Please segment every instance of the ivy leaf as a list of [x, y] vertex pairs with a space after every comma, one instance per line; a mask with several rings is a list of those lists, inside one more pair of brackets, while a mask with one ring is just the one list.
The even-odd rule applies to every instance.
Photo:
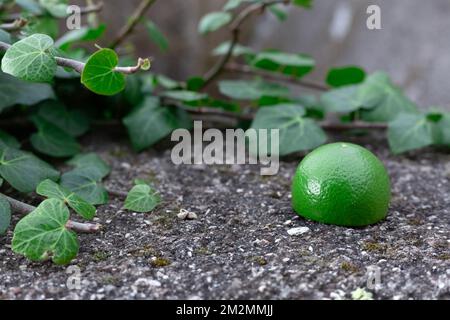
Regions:
[[70, 110], [65, 106], [59, 102], [55, 100], [48, 100], [39, 105], [39, 109], [38, 113], [39, 117], [48, 121], [61, 130], [74, 137], [81, 136], [89, 130], [89, 121], [87, 117], [82, 113], [78, 110]]
[[223, 10], [228, 11], [233, 10], [239, 7], [242, 3], [246, 1], [247, 0], [228, 0], [225, 5], [224, 4]]
[[146, 25], [149, 35], [151, 39], [158, 47], [162, 52], [166, 52], [168, 50], [169, 46], [168, 40], [158, 27], [153, 21], [147, 19], [146, 24]]
[[355, 86], [348, 86], [328, 91], [321, 96], [321, 102], [327, 112], [345, 113], [355, 111], [362, 107], [362, 102], [358, 98], [357, 92], [358, 94], [359, 87]]
[[85, 219], [90, 220], [94, 218], [96, 212], [96, 208], [85, 200], [75, 193], [68, 190], [62, 187], [53, 181], [47, 179], [40, 183], [35, 191], [40, 195], [52, 199], [57, 199], [62, 201], [67, 204], [76, 212]]
[[60, 174], [49, 165], [32, 154], [19, 150], [6, 147], [0, 147], [0, 176], [7, 181], [13, 187], [21, 192], [30, 192], [34, 191], [40, 182], [46, 179], [57, 180]]
[[108, 194], [105, 188], [100, 182], [103, 177], [101, 172], [94, 167], [81, 167], [68, 172], [63, 174], [61, 177], [60, 185], [65, 188], [75, 193], [88, 202], [93, 205], [100, 205], [104, 204], [108, 202]]
[[97, 172], [96, 177], [100, 180], [109, 175], [111, 169], [109, 165], [95, 153], [89, 153], [85, 154], [81, 154], [76, 156], [66, 163], [77, 168], [87, 168], [87, 167], [91, 168]]
[[0, 131], [0, 148], [8, 147], [12, 148], [16, 148], [16, 149], [20, 148], [20, 144], [18, 140], [13, 136], [1, 130]]
[[228, 80], [219, 82], [219, 89], [221, 93], [228, 97], [239, 100], [257, 100], [263, 97], [285, 97], [289, 96], [289, 89], [286, 87], [279, 84], [266, 82], [257, 80], [252, 81], [240, 80]]
[[23, 80], [35, 82], [50, 82], [54, 77], [57, 67], [55, 56], [55, 50], [53, 46], [53, 41], [49, 36], [42, 34], [35, 34], [13, 44], [7, 51], [2, 60], [2, 71]]
[[390, 147], [393, 153], [397, 154], [416, 149], [422, 148], [433, 144], [433, 131], [432, 124], [427, 119], [426, 115], [416, 114], [412, 114], [404, 113], [406, 114], [401, 114], [393, 121], [389, 123], [388, 134], [388, 139]]
[[172, 108], [159, 105], [159, 100], [155, 98], [151, 97], [145, 100], [141, 106], [129, 115], [123, 121], [128, 130], [133, 146], [137, 151], [141, 151], [146, 148], [151, 146], [163, 138], [167, 136], [174, 130], [180, 128], [190, 128], [192, 125], [191, 119], [186, 112], [177, 108]]
[[57, 18], [63, 18], [67, 16], [68, 1], [66, 0], [39, 0], [39, 4], [45, 9], [53, 16]]
[[436, 135], [435, 138], [435, 144], [442, 145], [450, 146], [450, 113], [446, 113], [441, 116], [443, 117], [435, 124]]
[[190, 78], [186, 81], [187, 89], [191, 91], [197, 91], [201, 89], [204, 85], [205, 84], [205, 80], [201, 77], [195, 76]]
[[6, 198], [4, 196], [0, 195], [0, 236], [6, 233], [6, 232], [10, 225], [11, 221], [11, 209], [10, 204]]
[[268, 8], [273, 15], [280, 21], [285, 21], [287, 18], [288, 17], [287, 12], [282, 9], [278, 6], [272, 5], [273, 6], [269, 6], [269, 8]]
[[18, 79], [2, 72], [0, 72], [0, 112], [2, 112], [5, 108], [20, 104], [28, 106], [33, 105], [47, 99], [54, 98], [54, 93], [52, 87], [47, 84], [29, 83]]
[[137, 212], [146, 213], [151, 211], [160, 203], [161, 199], [159, 195], [156, 190], [152, 189], [149, 185], [143, 184], [138, 184], [132, 188], [127, 197], [125, 201], [124, 208], [128, 210]]
[[402, 113], [417, 113], [417, 106], [407, 98], [401, 90], [394, 85], [386, 74], [381, 72], [377, 72], [367, 78], [363, 84], [361, 84], [358, 94], [361, 102], [365, 109], [371, 109], [369, 110], [364, 110], [361, 114], [363, 120], [379, 122], [388, 122], [394, 120], [396, 116]]
[[326, 81], [328, 85], [334, 87], [338, 87], [356, 84], [363, 82], [366, 76], [366, 74], [364, 70], [358, 67], [354, 66], [347, 66], [345, 67], [333, 68], [329, 70]]
[[207, 98], [207, 95], [205, 94], [193, 91], [181, 90], [173, 90], [171, 91], [167, 91], [162, 93], [162, 96], [168, 98], [185, 102], [193, 102], [201, 100]]
[[252, 60], [250, 64], [254, 67], [275, 72], [279, 72], [287, 75], [294, 76], [298, 78], [302, 77], [310, 72], [314, 69], [315, 65], [315, 61], [310, 57], [306, 55], [300, 54], [294, 54], [286, 53], [275, 51], [263, 51], [265, 52], [258, 53]]
[[0, 29], [0, 41], [5, 43], [10, 44], [11, 42], [11, 35], [7, 32], [2, 29]]
[[118, 64], [119, 59], [115, 51], [110, 49], [101, 49], [91, 56], [86, 63], [81, 76], [81, 82], [90, 90], [99, 95], [106, 95], [108, 96], [117, 94], [125, 88], [125, 76], [121, 73], [113, 71]]
[[81, 147], [74, 138], [50, 122], [37, 116], [32, 119], [39, 131], [30, 137], [30, 141], [33, 147], [38, 151], [44, 154], [56, 157], [68, 157], [77, 154], [81, 151]]
[[199, 24], [198, 29], [199, 33], [204, 34], [215, 31], [226, 25], [232, 21], [232, 17], [231, 13], [222, 11], [218, 12], [212, 12], [205, 15], [201, 20]]
[[[254, 54], [253, 50], [251, 48], [238, 44], [236, 44], [233, 49], [232, 55], [235, 57], [248, 54], [250, 55]], [[226, 54], [230, 49], [231, 44], [230, 40], [222, 43], [213, 50], [212, 54], [215, 56], [221, 56]]]
[[22, 254], [32, 261], [44, 261], [51, 257], [53, 262], [59, 265], [63, 265], [69, 263], [77, 255], [79, 248], [79, 244], [75, 233], [67, 229], [66, 225], [69, 220], [70, 214], [68, 209], [61, 200], [54, 199], [49, 199], [41, 203], [38, 208], [21, 220], [16, 226], [12, 243], [12, 248], [14, 252]]
[[[277, 107], [265, 107], [260, 109], [257, 113], [251, 127], [254, 129], [279, 129], [279, 155], [283, 156], [294, 152], [312, 149], [326, 142], [326, 136], [322, 129], [312, 120], [304, 117], [305, 111], [302, 106], [289, 104], [287, 105], [280, 105]], [[268, 143], [271, 143], [270, 134], [269, 130], [268, 137]], [[272, 150], [268, 145], [266, 150]]]

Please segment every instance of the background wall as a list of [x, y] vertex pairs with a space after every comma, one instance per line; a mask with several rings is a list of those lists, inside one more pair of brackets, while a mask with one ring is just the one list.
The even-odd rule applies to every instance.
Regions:
[[[317, 59], [318, 67], [312, 77], [321, 80], [328, 66], [351, 64], [364, 66], [369, 72], [380, 69], [389, 72], [396, 82], [407, 90], [408, 95], [424, 107], [439, 105], [450, 110], [450, 95], [448, 75], [450, 71], [450, 0], [434, 0], [430, 1], [414, 0], [315, 0], [314, 8], [308, 11], [292, 7], [287, 21], [280, 24], [273, 16], [268, 14], [254, 19], [255, 24], [250, 23], [246, 24], [245, 42], [255, 49], [275, 47], [288, 52], [304, 52], [313, 55]], [[197, 24], [201, 16], [206, 12], [221, 8], [225, 0], [160, 0], [150, 10], [147, 16], [156, 22], [169, 38], [171, 46], [168, 54], [160, 54], [148, 38], [145, 28], [140, 27], [133, 40], [137, 43], [137, 51], [144, 55], [152, 54], [155, 58], [155, 70], [167, 73], [173, 77], [182, 79], [190, 75], [201, 73], [215, 61], [209, 54], [210, 50], [227, 38], [227, 32], [222, 32], [204, 37], [197, 34]], [[109, 34], [114, 34], [135, 7], [139, 0], [109, 0], [101, 18], [116, 24]], [[372, 4], [380, 5], [382, 12], [382, 30], [371, 31], [366, 28], [366, 8]]]

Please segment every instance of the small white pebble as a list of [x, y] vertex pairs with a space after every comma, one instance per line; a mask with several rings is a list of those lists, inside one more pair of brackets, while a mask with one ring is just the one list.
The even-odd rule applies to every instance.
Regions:
[[296, 227], [298, 228], [293, 228], [288, 230], [287, 233], [292, 236], [295, 236], [304, 234], [310, 231], [311, 230], [307, 227]]

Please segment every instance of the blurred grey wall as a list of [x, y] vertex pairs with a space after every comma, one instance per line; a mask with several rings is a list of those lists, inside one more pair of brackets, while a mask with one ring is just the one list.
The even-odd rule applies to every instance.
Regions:
[[[308, 11], [291, 6], [288, 20], [281, 24], [270, 13], [254, 18], [252, 22], [245, 25], [244, 42], [255, 49], [276, 48], [289, 52], [302, 52], [310, 54], [317, 60], [318, 68], [310, 77], [320, 80], [323, 78], [328, 67], [350, 64], [362, 65], [367, 71], [384, 70], [391, 74], [396, 83], [405, 88], [409, 96], [424, 107], [435, 105], [439, 105], [450, 109], [450, 92], [449, 88], [450, 58], [450, 0], [445, 0], [315, 0], [314, 8]], [[171, 46], [168, 53], [162, 55], [150, 41], [144, 28], [141, 25], [132, 40], [137, 44], [137, 51], [142, 55], [151, 55], [155, 57], [154, 69], [180, 79], [202, 72], [215, 61], [209, 54], [210, 49], [227, 39], [227, 33], [223, 31], [204, 37], [197, 34], [197, 24], [201, 16], [207, 12], [220, 9], [225, 1], [219, 0], [159, 0], [150, 10], [147, 16], [156, 22], [169, 38]], [[113, 25], [108, 35], [113, 35], [139, 2], [139, 0], [107, 0], [102, 18]], [[381, 9], [382, 30], [370, 30], [366, 27], [367, 7], [373, 4], [379, 5]]]

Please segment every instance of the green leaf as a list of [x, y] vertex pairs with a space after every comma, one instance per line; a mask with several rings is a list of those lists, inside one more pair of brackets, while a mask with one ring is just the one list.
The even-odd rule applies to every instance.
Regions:
[[97, 154], [93, 153], [89, 153], [85, 154], [81, 154], [76, 156], [66, 163], [77, 168], [84, 168], [89, 167], [93, 169], [91, 170], [96, 170], [98, 179], [102, 179], [107, 176], [108, 176], [111, 171], [110, 166], [101, 158]]
[[52, 123], [38, 116], [32, 118], [39, 131], [31, 136], [30, 141], [33, 147], [38, 151], [44, 154], [56, 157], [67, 157], [76, 155], [81, 151], [81, 147], [75, 139], [64, 131], [59, 128]]
[[149, 35], [151, 39], [158, 47], [162, 52], [166, 52], [168, 50], [169, 46], [168, 40], [158, 27], [153, 21], [147, 19], [146, 24], [146, 25]]
[[13, 136], [1, 130], [0, 131], [0, 148], [8, 147], [12, 148], [19, 149], [21, 145], [20, 144], [18, 140]]
[[314, 0], [293, 0], [293, 4], [297, 6], [302, 6], [300, 7], [308, 8], [308, 9], [312, 7], [313, 1]]
[[4, 196], [0, 195], [0, 236], [6, 233], [6, 232], [10, 225], [11, 221], [11, 209], [10, 204], [6, 198]]
[[61, 200], [53, 199], [49, 199], [41, 203], [38, 208], [21, 220], [16, 226], [12, 243], [12, 248], [14, 252], [22, 254], [32, 261], [44, 261], [51, 257], [52, 261], [59, 265], [67, 264], [76, 257], [79, 249], [79, 244], [75, 233], [67, 229], [66, 225], [69, 220], [70, 214], [68, 209]]
[[85, 219], [90, 220], [94, 218], [96, 212], [96, 208], [92, 205], [83, 199], [77, 194], [66, 189], [51, 180], [45, 180], [39, 184], [36, 191], [39, 195], [52, 199], [57, 199], [62, 201], [67, 204], [76, 212]]
[[[237, 57], [243, 55], [250, 55], [254, 54], [253, 50], [251, 48], [238, 44], [236, 44], [233, 49], [232, 56]], [[217, 47], [213, 50], [212, 54], [215, 56], [221, 56], [227, 54], [227, 53], [230, 49], [231, 44], [230, 40], [222, 43]]]
[[193, 102], [205, 99], [208, 96], [205, 94], [193, 91], [181, 90], [170, 90], [172, 91], [167, 91], [162, 93], [162, 96], [168, 98], [185, 102]]
[[228, 0], [225, 5], [224, 4], [223, 10], [228, 11], [233, 10], [239, 7], [245, 0]]
[[346, 66], [348, 67], [333, 68], [329, 70], [326, 81], [329, 85], [333, 87], [337, 87], [346, 86], [354, 84], [358, 84], [364, 81], [366, 74], [364, 70], [358, 67], [354, 66]]
[[432, 124], [433, 126], [433, 136], [434, 144], [439, 145], [441, 145], [450, 146], [450, 113], [444, 113], [440, 119], [436, 122]]
[[191, 91], [197, 91], [201, 89], [204, 85], [205, 84], [205, 80], [201, 77], [192, 77], [188, 79], [186, 83], [187, 85], [187, 89]]
[[148, 185], [142, 184], [138, 184], [132, 188], [127, 197], [125, 201], [124, 208], [128, 210], [137, 212], [146, 213], [151, 211], [160, 203], [161, 199], [158, 193]]
[[59, 18], [63, 18], [67, 16], [68, 1], [66, 0], [39, 0], [39, 4], [44, 8], [53, 16]]
[[30, 192], [34, 191], [40, 182], [46, 179], [57, 180], [59, 176], [58, 172], [45, 162], [31, 154], [23, 151], [14, 149], [7, 147], [0, 147], [0, 176], [7, 181], [8, 181], [10, 185], [21, 192]]
[[53, 46], [53, 41], [49, 36], [42, 34], [35, 34], [13, 44], [7, 51], [2, 61], [2, 71], [23, 80], [35, 82], [48, 82], [52, 80], [55, 74], [57, 66], [55, 56], [55, 50]]
[[29, 83], [18, 79], [2, 72], [0, 72], [0, 112], [2, 112], [5, 108], [20, 104], [28, 106], [33, 105], [47, 99], [50, 99], [54, 97], [54, 93], [52, 88], [50, 85], [46, 84]]
[[44, 15], [42, 16], [37, 16], [28, 18], [28, 22], [25, 27], [21, 30], [24, 35], [43, 34], [47, 35], [52, 38], [56, 38], [59, 33], [59, 27], [58, 20], [48, 15]]
[[226, 96], [234, 99], [243, 100], [257, 100], [264, 96], [271, 97], [284, 97], [289, 96], [289, 89], [286, 87], [278, 84], [272, 83], [256, 80], [252, 81], [238, 80], [219, 81], [219, 88], [220, 92]]
[[151, 146], [170, 134], [174, 130], [180, 128], [190, 128], [192, 123], [186, 112], [177, 108], [172, 108], [159, 105], [159, 100], [155, 98], [151, 97], [145, 100], [141, 106], [129, 115], [123, 121], [128, 130], [133, 146], [137, 151], [141, 151]]
[[[304, 117], [305, 111], [303, 107], [298, 105], [287, 104], [276, 107], [269, 107], [261, 108], [257, 113], [251, 127], [254, 129], [279, 129], [279, 155], [283, 156], [294, 152], [312, 149], [326, 142], [326, 136], [322, 129], [312, 120]], [[271, 143], [270, 134], [269, 135], [268, 143]], [[267, 150], [272, 150], [268, 145]]]
[[306, 55], [300, 54], [294, 54], [286, 53], [275, 51], [266, 51], [257, 54], [250, 63], [254, 67], [275, 72], [279, 72], [287, 75], [294, 76], [300, 78], [307, 74], [313, 70], [315, 66], [315, 61], [310, 57]]
[[433, 131], [432, 124], [427, 119], [425, 115], [417, 114], [410, 114], [407, 113], [398, 115], [396, 119], [389, 124], [388, 133], [388, 139], [390, 147], [393, 153], [397, 154], [425, 147], [433, 144]]
[[355, 111], [362, 107], [362, 102], [358, 98], [357, 92], [358, 94], [359, 87], [355, 86], [348, 86], [328, 91], [321, 96], [321, 102], [327, 112], [345, 113]]
[[282, 9], [278, 6], [274, 5], [270, 6], [269, 5], [269, 9], [272, 14], [280, 21], [285, 21], [287, 18], [288, 17], [287, 12]]
[[106, 95], [108, 96], [117, 94], [125, 88], [125, 76], [121, 73], [115, 71], [114, 68], [118, 65], [119, 59], [115, 51], [108, 49], [102, 49], [94, 53], [88, 60], [81, 75], [81, 82], [90, 90], [100, 95]]
[[75, 193], [88, 202], [93, 205], [100, 205], [108, 203], [108, 194], [105, 188], [100, 182], [103, 177], [100, 171], [94, 167], [81, 167], [68, 172], [63, 174], [61, 177], [60, 185], [65, 188]]
[[198, 29], [199, 33], [204, 34], [215, 31], [228, 24], [232, 21], [232, 17], [231, 13], [227, 12], [219, 11], [221, 12], [213, 12], [209, 13], [202, 18], [199, 24]]
[[396, 116], [402, 113], [417, 113], [417, 106], [406, 97], [400, 89], [393, 85], [387, 74], [381, 72], [377, 72], [368, 77], [363, 84], [361, 84], [358, 94], [361, 102], [365, 109], [370, 109], [361, 113], [362, 119], [367, 121], [382, 122], [388, 122], [394, 120]]
[[88, 131], [89, 127], [89, 121], [87, 117], [82, 113], [78, 110], [70, 110], [65, 106], [59, 102], [54, 100], [48, 100], [39, 105], [39, 109], [38, 113], [39, 117], [48, 121], [61, 130], [74, 137], [80, 136], [84, 134]]
[[11, 42], [11, 38], [10, 34], [2, 29], [0, 29], [0, 41], [5, 43], [10, 44]]
[[55, 46], [64, 51], [66, 51], [70, 49], [72, 45], [81, 42], [89, 41], [93, 41], [99, 39], [104, 33], [106, 29], [106, 25], [102, 24], [95, 28], [87, 27], [82, 27], [79, 29], [72, 30], [68, 32], [63, 36], [55, 42]]

